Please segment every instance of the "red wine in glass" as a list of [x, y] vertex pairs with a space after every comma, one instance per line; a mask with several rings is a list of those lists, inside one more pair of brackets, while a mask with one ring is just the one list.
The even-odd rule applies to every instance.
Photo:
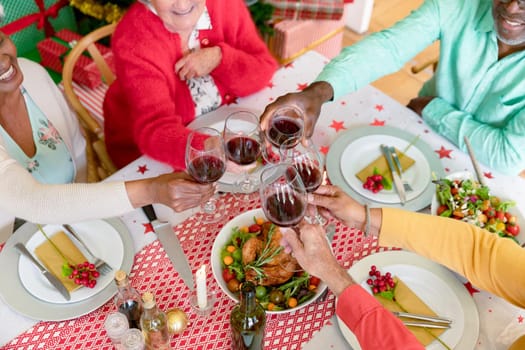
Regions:
[[305, 188], [307, 192], [314, 192], [321, 184], [323, 179], [322, 176], [321, 171], [318, 166], [315, 165], [311, 162], [303, 162], [299, 161], [299, 162], [294, 163], [294, 166], [297, 170], [304, 184]]
[[303, 123], [302, 119], [291, 117], [284, 115], [278, 115], [273, 117], [270, 123], [269, 127], [267, 131], [267, 138], [274, 146], [279, 147], [285, 143], [288, 148], [292, 148], [297, 145], [300, 141], [303, 133]]
[[226, 144], [226, 151], [229, 159], [237, 164], [242, 165], [247, 165], [252, 163], [256, 161], [259, 157], [261, 152], [261, 148], [260, 143], [256, 140], [250, 137], [244, 136], [237, 136], [239, 137], [234, 137], [228, 140]]
[[275, 224], [282, 227], [290, 227], [298, 224], [304, 216], [306, 205], [302, 197], [296, 194], [283, 192], [284, 193], [275, 193], [269, 196], [264, 203], [268, 219]]
[[217, 181], [221, 178], [225, 171], [226, 167], [224, 161], [217, 157], [210, 155], [202, 155], [204, 156], [199, 156], [190, 161], [188, 165], [188, 173], [197, 181], [201, 183], [212, 183]]

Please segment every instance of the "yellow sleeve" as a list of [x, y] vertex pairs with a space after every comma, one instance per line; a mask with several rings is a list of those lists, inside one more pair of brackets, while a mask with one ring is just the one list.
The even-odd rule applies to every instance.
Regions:
[[382, 208], [382, 223], [379, 239], [380, 246], [397, 247], [412, 251], [439, 263], [462, 275], [478, 288], [495, 294], [520, 307], [525, 307], [525, 249], [520, 246], [510, 239], [503, 238], [473, 225], [453, 219], [389, 208]]

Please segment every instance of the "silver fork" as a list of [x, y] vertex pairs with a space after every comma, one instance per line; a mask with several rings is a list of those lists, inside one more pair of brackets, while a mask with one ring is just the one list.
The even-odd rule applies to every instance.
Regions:
[[107, 274], [111, 272], [112, 271], [112, 267], [103, 260], [93, 254], [86, 244], [84, 243], [80, 237], [76, 232], [73, 227], [67, 224], [65, 224], [61, 226], [63, 226], [73, 238], [81, 244], [85, 250], [91, 257], [93, 261], [92, 263], [94, 264], [96, 269], [102, 274]]
[[413, 190], [410, 185], [404, 180], [402, 175], [403, 171], [403, 169], [396, 151], [394, 147], [389, 147], [391, 152], [392, 157], [397, 168], [398, 172], [399, 175], [402, 181], [405, 191], [411, 191]]

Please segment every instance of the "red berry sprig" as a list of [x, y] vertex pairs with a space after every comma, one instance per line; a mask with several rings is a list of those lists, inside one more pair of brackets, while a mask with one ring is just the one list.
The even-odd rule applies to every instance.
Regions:
[[393, 300], [394, 296], [394, 289], [396, 284], [392, 277], [390, 272], [385, 273], [384, 275], [379, 271], [375, 265], [372, 265], [369, 271], [370, 278], [367, 279], [367, 284], [371, 287], [373, 294], [380, 294], [380, 295]]
[[368, 176], [366, 180], [362, 187], [373, 192], [374, 193], [376, 193], [384, 189], [383, 180], [383, 176], [379, 174], [373, 174], [375, 175]]
[[68, 278], [73, 280], [75, 284], [90, 288], [94, 288], [97, 283], [97, 278], [101, 275], [96, 269], [94, 264], [85, 261], [84, 263], [77, 264], [76, 266], [70, 265], [71, 273]]

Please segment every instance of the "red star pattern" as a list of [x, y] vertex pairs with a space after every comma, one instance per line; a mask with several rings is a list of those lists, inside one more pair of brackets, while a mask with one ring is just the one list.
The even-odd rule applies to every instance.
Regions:
[[374, 107], [377, 111], [382, 112], [380, 111], [384, 110], [384, 106], [382, 105], [375, 105], [375, 107]]
[[294, 62], [291, 62], [287, 64], [283, 67], [288, 68], [294, 68], [293, 63]]
[[491, 172], [484, 172], [483, 174], [486, 178], [493, 179], [494, 177]]
[[146, 234], [150, 232], [154, 233], [154, 231], [153, 227], [151, 223], [144, 223], [146, 224], [141, 224], [143, 225], [145, 230], [144, 229], [144, 234]]
[[307, 88], [308, 84], [307, 83], [303, 83], [301, 84], [297, 84], [297, 88], [300, 92], [301, 91]]
[[435, 151], [439, 156], [440, 159], [444, 158], [448, 158], [451, 159], [450, 154], [453, 151], [451, 150], [447, 150], [442, 145], [440, 149]]
[[347, 129], [344, 126], [344, 122], [340, 122], [333, 120], [331, 125], [329, 126], [332, 128], [337, 132], [339, 132], [341, 130]]
[[465, 288], [466, 288], [471, 296], [472, 296], [476, 293], [479, 293], [479, 290], [475, 289], [470, 282], [465, 282], [467, 283], [464, 283]]
[[149, 170], [147, 167], [147, 165], [139, 165], [138, 168], [137, 172], [141, 172], [139, 173], [143, 174]]
[[321, 145], [320, 150], [321, 153], [326, 155], [327, 154], [329, 150], [329, 146], [322, 146]]
[[524, 317], [520, 315], [517, 319], [518, 323], [523, 323], [524, 319]]
[[369, 124], [372, 126], [383, 126], [385, 125], [385, 121], [384, 120], [380, 120], [376, 118], [373, 119], [375, 120], [371, 123]]
[[267, 87], [271, 88], [270, 89], [274, 87], [275, 86], [273, 82], [271, 80], [267, 85]]

